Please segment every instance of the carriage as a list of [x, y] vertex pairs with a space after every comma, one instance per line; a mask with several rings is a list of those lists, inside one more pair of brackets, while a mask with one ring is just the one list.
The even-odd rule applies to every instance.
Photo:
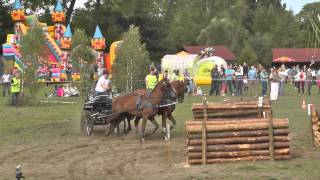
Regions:
[[[176, 123], [172, 115], [175, 108], [176, 100], [183, 101], [184, 93], [184, 83], [179, 81], [170, 83], [168, 80], [161, 80], [156, 86], [152, 92], [149, 92], [145, 90], [137, 90], [132, 93], [117, 97], [113, 104], [113, 101], [112, 95], [104, 95], [94, 96], [94, 92], [92, 89], [89, 93], [83, 107], [81, 119], [81, 131], [88, 136], [92, 135], [95, 125], [110, 125], [109, 135], [113, 127], [114, 128], [119, 128], [119, 124], [121, 121], [126, 119], [128, 124], [128, 129], [125, 128], [125, 120], [124, 123], [124, 133], [131, 131], [130, 120], [135, 117], [135, 124], [136, 128], [140, 118], [143, 120], [140, 133], [143, 141], [145, 136], [150, 135], [150, 134], [145, 133], [145, 126], [148, 119], [153, 123], [155, 127], [151, 134], [152, 135], [159, 127], [154, 118], [157, 114], [163, 116], [162, 124], [165, 129], [167, 127], [165, 120], [168, 117], [173, 124], [172, 128]], [[126, 106], [125, 111], [123, 111], [122, 106]]]
[[87, 98], [87, 99], [84, 104], [81, 116], [81, 131], [89, 137], [92, 133], [96, 125], [106, 125], [110, 124], [113, 119], [117, 117], [115, 114], [112, 114], [112, 95], [102, 95], [94, 96], [94, 93], [90, 92]]

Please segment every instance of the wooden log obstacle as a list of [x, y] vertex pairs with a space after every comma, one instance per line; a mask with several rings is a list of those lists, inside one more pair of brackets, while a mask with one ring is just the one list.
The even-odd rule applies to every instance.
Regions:
[[313, 110], [311, 114], [311, 127], [312, 137], [313, 145], [316, 147], [320, 147], [320, 119], [319, 114], [317, 110]]
[[[192, 110], [194, 114], [194, 119], [186, 122], [187, 140], [187, 162], [190, 164], [204, 164], [230, 162], [248, 160], [284, 160], [290, 158], [290, 150], [289, 123], [288, 119], [275, 119], [272, 117], [271, 104], [269, 100], [265, 100], [258, 105], [256, 101], [217, 103], [209, 103], [205, 102], [201, 104], [193, 104]], [[262, 111], [266, 113], [266, 118], [261, 117]]]

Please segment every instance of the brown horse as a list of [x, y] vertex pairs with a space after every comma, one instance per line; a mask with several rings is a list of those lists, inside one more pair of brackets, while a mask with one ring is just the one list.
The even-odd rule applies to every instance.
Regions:
[[[161, 80], [163, 81], [158, 82], [156, 86], [153, 91], [149, 94], [145, 94], [131, 93], [127, 95], [121, 96], [115, 98], [112, 104], [112, 109], [113, 113], [127, 113], [134, 116], [143, 118], [142, 126], [140, 136], [141, 134], [141, 141], [144, 141], [146, 136], [151, 135], [155, 133], [159, 126], [157, 122], [155, 121], [154, 117], [158, 111], [158, 107], [161, 101], [167, 98], [175, 98], [176, 96], [172, 87], [170, 83], [166, 80]], [[146, 134], [145, 131], [146, 124], [148, 119], [152, 122], [155, 127], [151, 134]]]
[[[176, 122], [172, 114], [172, 113], [175, 109], [175, 104], [173, 104], [169, 106], [160, 107], [157, 114], [162, 116], [162, 125], [163, 131], [165, 131], [166, 125], [166, 119], [168, 118], [172, 123], [171, 130], [176, 124]], [[185, 85], [183, 81], [174, 81], [171, 83], [171, 87], [175, 90], [177, 97], [179, 103], [182, 103], [184, 100]], [[141, 90], [136, 90], [135, 93], [140, 94], [146, 95], [148, 93], [147, 90], [143, 89], [139, 89]], [[141, 117], [139, 116], [138, 115], [134, 121], [136, 130], [138, 130], [139, 119], [140, 121]], [[127, 134], [130, 130], [131, 132], [131, 126], [130, 122], [131, 118], [127, 118], [128, 128], [126, 131]], [[170, 104], [175, 101], [176, 101], [176, 98], [173, 98], [167, 102], [164, 102], [164, 104]]]

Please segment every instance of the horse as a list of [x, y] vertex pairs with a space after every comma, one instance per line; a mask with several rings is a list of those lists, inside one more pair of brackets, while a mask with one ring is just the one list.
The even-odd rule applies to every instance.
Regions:
[[[172, 114], [172, 113], [175, 109], [175, 104], [172, 104], [172, 105], [161, 107], [158, 109], [158, 113], [155, 115], [161, 115], [162, 117], [162, 126], [164, 134], [166, 131], [166, 121], [167, 117], [172, 123], [172, 126], [169, 128], [172, 129], [176, 124], [176, 122]], [[171, 83], [171, 87], [175, 90], [177, 98], [172, 98], [172, 99], [167, 102], [163, 102], [169, 104], [173, 102], [177, 99], [179, 103], [183, 103], [184, 99], [185, 85], [183, 81], [174, 81]], [[139, 90], [134, 91], [134, 93], [146, 95], [148, 93], [147, 90], [143, 89], [139, 89]], [[134, 121], [135, 125], [136, 131], [138, 131], [138, 127], [139, 121], [141, 118], [142, 117], [137, 116]], [[129, 117], [128, 119], [127, 117], [128, 129], [124, 132], [127, 133], [131, 131], [131, 124], [130, 122], [132, 118]]]
[[[137, 117], [142, 117], [143, 119], [140, 135], [142, 143], [144, 142], [146, 137], [151, 135], [155, 133], [159, 126], [157, 122], [154, 117], [158, 111], [158, 107], [161, 102], [162, 101], [167, 98], [175, 98], [176, 94], [171, 85], [169, 81], [165, 79], [166, 80], [159, 81], [154, 89], [150, 93], [144, 94], [131, 93], [123, 96], [116, 97], [112, 103], [112, 112], [121, 114], [126, 113], [133, 115]], [[146, 125], [148, 118], [155, 127], [153, 131], [149, 134], [145, 134], [145, 129]]]

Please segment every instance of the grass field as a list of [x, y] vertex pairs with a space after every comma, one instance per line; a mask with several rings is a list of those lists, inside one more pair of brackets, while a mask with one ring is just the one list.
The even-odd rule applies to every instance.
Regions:
[[[192, 118], [191, 107], [192, 103], [201, 101], [201, 97], [186, 96], [184, 103], [178, 105], [174, 115], [178, 123], [172, 133], [173, 140], [167, 144], [162, 140], [159, 131], [142, 146], [133, 131], [125, 137], [104, 137], [100, 127], [92, 137], [86, 137], [80, 133], [79, 122], [82, 103], [78, 98], [65, 99], [65, 100], [79, 102], [73, 105], [53, 104], [45, 104], [35, 107], [11, 107], [6, 105], [9, 99], [0, 97], [0, 179], [13, 179], [16, 165], [21, 164], [28, 179], [153, 179], [285, 179], [320, 179], [320, 149], [312, 147], [309, 118], [304, 110], [300, 108], [303, 97], [297, 95], [296, 91], [289, 85], [286, 90], [286, 94], [277, 101], [272, 103], [273, 112], [275, 117], [284, 118], [289, 118], [290, 125], [291, 151], [292, 159], [288, 161], [273, 161], [245, 162], [209, 165], [205, 167], [201, 166], [187, 167], [185, 163], [185, 154], [186, 140], [184, 122]], [[305, 96], [307, 103], [315, 103], [318, 108], [320, 104], [317, 88], [313, 86], [313, 96]], [[208, 101], [221, 101], [226, 98], [211, 96]], [[227, 97], [233, 99], [239, 99], [239, 97]], [[251, 99], [244, 95], [243, 99]]]

